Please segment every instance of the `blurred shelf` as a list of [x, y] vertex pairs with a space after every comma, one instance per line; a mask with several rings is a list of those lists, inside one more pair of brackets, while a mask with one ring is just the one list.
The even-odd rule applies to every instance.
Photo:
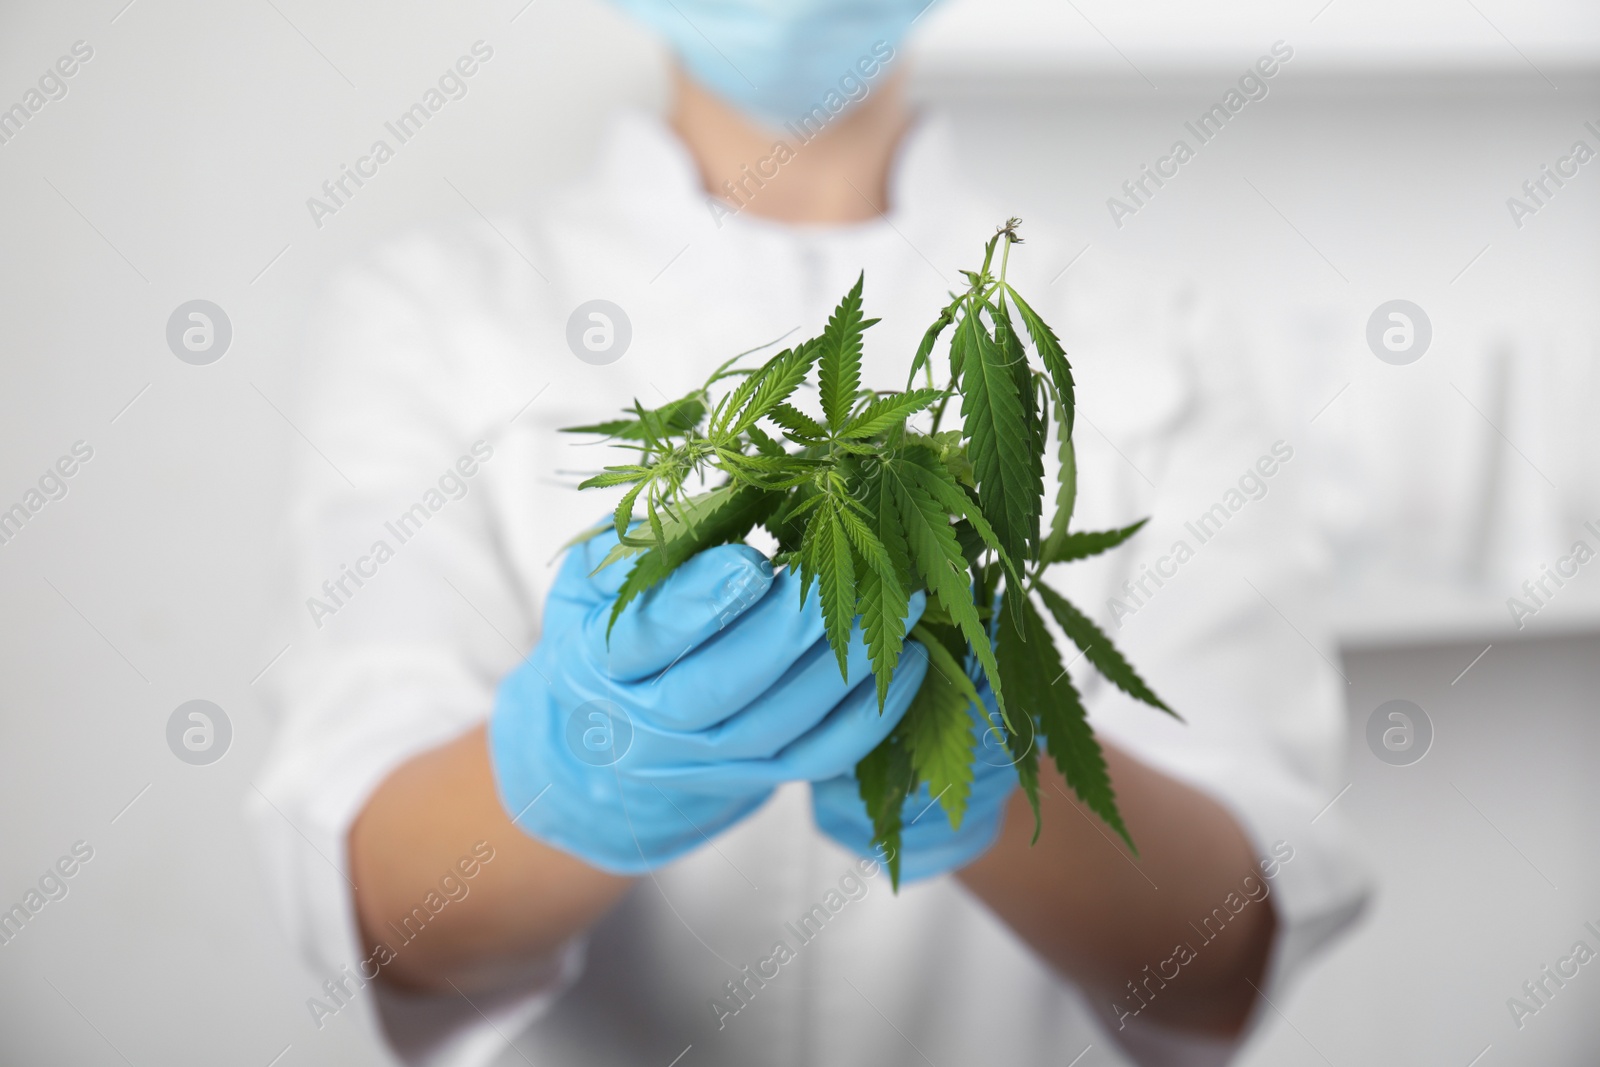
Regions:
[[1507, 604], [1508, 593], [1441, 585], [1428, 585], [1398, 580], [1373, 580], [1358, 587], [1348, 586], [1338, 591], [1329, 605], [1330, 624], [1342, 647], [1356, 649], [1478, 641], [1486, 643], [1521, 641], [1600, 633], [1600, 595], [1575, 586], [1563, 590], [1532, 617], [1524, 617], [1520, 629]]
[[1589, 0], [1478, 0], [1472, 5], [1453, 0], [1411, 0], [1379, 6], [1346, 0], [1217, 0], [1201, 5], [1188, 0], [1143, 0], [1135, 5], [1108, 0], [942, 0], [918, 26], [919, 44], [940, 51], [1009, 51], [1086, 57], [1127, 55], [1135, 63], [1162, 55], [1219, 55], [1263, 51], [1275, 40], [1284, 40], [1300, 51], [1354, 55], [1381, 53], [1405, 62], [1458, 58], [1519, 61], [1518, 56], [1552, 60], [1600, 56], [1600, 9]]
[[1345, 0], [1312, 0], [1287, 5], [1279, 0], [1226, 0], [1200, 5], [1174, 0], [1148, 0], [1138, 5], [1113, 4], [1108, 0], [946, 0], [931, 10], [911, 41], [918, 91], [923, 97], [1024, 96], [1153, 97], [1172, 92], [1221, 92], [1278, 41], [1293, 52], [1277, 79], [1300, 90], [1336, 93], [1519, 91], [1546, 92], [1600, 85], [1600, 6], [1584, 0], [1484, 0], [1476, 5], [1428, 0], [1375, 8]]
[[[1114, 101], [1156, 101], [1185, 96], [1222, 96], [1244, 72], [1250, 60], [1206, 62], [1193, 56], [1174, 57], [1168, 65], [1146, 64], [1137, 73], [1129, 68], [1040, 56], [917, 53], [909, 87], [915, 100], [934, 103], [979, 100], [1096, 99]], [[1291, 64], [1269, 83], [1270, 92], [1301, 96], [1369, 99], [1546, 96], [1554, 100], [1570, 94], [1600, 92], [1600, 59], [1592, 63], [1543, 64], [1536, 70], [1525, 65], [1450, 63], [1386, 63], [1352, 61], [1348, 63]]]

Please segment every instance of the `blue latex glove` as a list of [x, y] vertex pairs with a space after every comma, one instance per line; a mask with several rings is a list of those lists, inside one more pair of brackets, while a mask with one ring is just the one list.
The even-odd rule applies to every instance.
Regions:
[[[932, 877], [966, 866], [987, 851], [999, 834], [1007, 801], [1018, 783], [1014, 762], [1005, 745], [999, 711], [986, 679], [977, 684], [983, 707], [971, 706], [973, 728], [978, 736], [974, 778], [961, 825], [955, 830], [925, 782], [907, 800], [902, 810], [900, 862], [902, 884]], [[873, 829], [852, 770], [834, 778], [813, 783], [813, 812], [818, 828], [841, 845], [863, 857], [886, 859], [872, 844]], [[926, 660], [925, 656], [905, 656], [903, 661]]]
[[[816, 590], [801, 604], [798, 578], [786, 570], [774, 576], [768, 559], [746, 545], [721, 546], [699, 554], [623, 612], [607, 640], [606, 631], [616, 593], [631, 566], [626, 561], [589, 575], [617, 540], [608, 533], [571, 550], [550, 593], [539, 646], [501, 684], [489, 725], [489, 749], [501, 803], [522, 830], [609, 873], [643, 874], [695, 848], [756, 809], [781, 781], [828, 778], [845, 772], [884, 738], [905, 712], [926, 670], [925, 657], [907, 657], [894, 678], [881, 716], [860, 627], [851, 635], [848, 684], [826, 640]], [[920, 593], [912, 603], [911, 622], [920, 617], [924, 601]]]

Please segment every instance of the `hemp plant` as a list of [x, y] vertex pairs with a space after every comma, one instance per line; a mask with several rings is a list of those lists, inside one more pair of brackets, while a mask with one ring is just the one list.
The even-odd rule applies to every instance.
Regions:
[[[1034, 841], [1040, 832], [1039, 752], [1041, 745], [1081, 801], [1133, 847], [1081, 699], [1043, 618], [1047, 613], [1100, 674], [1132, 697], [1173, 715], [1092, 620], [1043, 580], [1047, 568], [1102, 553], [1130, 539], [1145, 522], [1103, 532], [1071, 529], [1078, 473], [1072, 439], [1076, 403], [1071, 368], [1056, 333], [1007, 281], [1006, 269], [1020, 220], [1010, 218], [985, 245], [983, 263], [923, 334], [903, 390], [871, 390], [860, 383], [863, 333], [880, 320], [863, 318], [863, 276], [840, 301], [821, 334], [746, 368], [743, 353], [719, 366], [700, 389], [654, 409], [635, 403], [625, 417], [567, 431], [600, 434], [635, 453], [634, 462], [606, 467], [581, 487], [628, 487], [613, 514], [618, 543], [596, 569], [638, 557], [617, 596], [610, 620], [697, 552], [766, 529], [779, 545], [772, 563], [797, 569], [803, 596], [817, 584], [826, 637], [844, 673], [852, 627], [859, 618], [881, 709], [894, 671], [905, 654], [925, 655], [930, 667], [901, 722], [855, 769], [861, 795], [897, 887], [903, 805], [924, 782], [954, 828], [962, 823], [982, 734], [1004, 749], [1035, 814]], [[1052, 438], [1060, 459], [1053, 511], [1046, 527], [1043, 457]], [[918, 589], [926, 594], [926, 610], [907, 633], [908, 601]], [[934, 352], [948, 330], [948, 373], [936, 374]], [[817, 404], [801, 404], [800, 390], [815, 384]], [[987, 683], [994, 709], [986, 712], [979, 688]]]

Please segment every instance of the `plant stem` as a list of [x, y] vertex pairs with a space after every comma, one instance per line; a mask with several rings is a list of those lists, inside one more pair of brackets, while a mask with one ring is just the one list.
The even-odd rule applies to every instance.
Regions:
[[1009, 250], [1013, 242], [1011, 234], [1006, 231], [999, 279], [995, 287], [999, 292], [999, 298], [1000, 308], [1004, 308], [1006, 289], [1005, 281], [1009, 257]]
[[937, 434], [947, 405], [954, 394], [954, 389], [947, 390], [945, 395], [941, 400], [935, 412], [931, 432], [933, 434]]

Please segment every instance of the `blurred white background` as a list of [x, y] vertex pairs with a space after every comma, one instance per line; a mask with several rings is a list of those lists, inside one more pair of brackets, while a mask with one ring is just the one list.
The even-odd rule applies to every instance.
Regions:
[[[1374, 912], [1274, 1014], [1248, 1064], [1456, 1064], [1592, 1064], [1600, 1047], [1600, 980], [1580, 981], [1519, 1033], [1503, 1003], [1600, 917], [1592, 755], [1600, 585], [1588, 566], [1519, 631], [1505, 602], [1600, 520], [1597, 437], [1600, 161], [1585, 166], [1518, 228], [1505, 202], [1581, 139], [1600, 149], [1600, 8], [1575, 0], [1311, 0], [1209, 4], [950, 0], [922, 26], [916, 93], [954, 119], [975, 176], [1006, 193], [1029, 224], [1066, 250], [1059, 285], [1082, 255], [1203, 283], [1236, 307], [1263, 387], [1327, 481], [1318, 503], [1342, 576], [1336, 614], [1351, 677], [1352, 788], [1340, 802], [1367, 832], [1382, 884]], [[8, 907], [79, 839], [95, 856], [0, 955], [0, 1059], [7, 1063], [346, 1064], [387, 1062], [367, 1017], [345, 1012], [318, 1032], [303, 1005], [322, 979], [301, 969], [268, 913], [239, 811], [272, 730], [255, 683], [306, 637], [285, 623], [279, 543], [286, 464], [309, 445], [291, 425], [302, 314], [324, 271], [399, 227], [516, 206], [583, 170], [609, 110], [659, 99], [661, 59], [646, 38], [599, 2], [474, 0], [446, 7], [415, 2], [111, 0], [101, 3], [9, 3], [0, 13], [0, 108], [12, 105], [78, 40], [94, 49], [66, 87], [0, 148], [1, 509], [81, 439], [94, 456], [0, 553], [0, 906]], [[495, 48], [494, 62], [339, 214], [316, 228], [304, 202], [477, 39]], [[1270, 89], [1119, 229], [1107, 202], [1277, 40], [1295, 49]], [[1395, 696], [1418, 701], [1434, 716], [1436, 751], [1412, 768], [1380, 765], [1360, 740], [1368, 713]], [[227, 758], [203, 768], [174, 760], [163, 734], [173, 708], [198, 697], [226, 708], [235, 732]], [[199, 297], [224, 307], [234, 330], [226, 357], [207, 367], [178, 362], [164, 339], [172, 309]], [[1397, 297], [1425, 308], [1435, 335], [1425, 358], [1405, 367], [1379, 362], [1364, 340], [1371, 311]]]

